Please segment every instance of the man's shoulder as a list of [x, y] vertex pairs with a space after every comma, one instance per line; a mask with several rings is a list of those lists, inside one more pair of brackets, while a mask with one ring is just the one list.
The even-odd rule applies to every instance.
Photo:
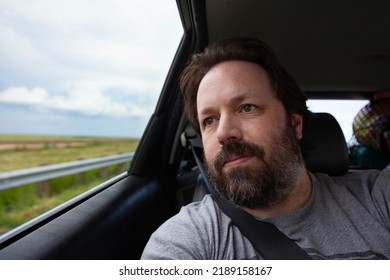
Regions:
[[211, 212], [213, 213], [217, 211], [219, 211], [219, 209], [211, 195], [207, 194], [206, 194], [201, 201], [192, 202], [182, 207], [181, 208], [179, 212], [176, 216], [186, 215], [201, 216], [208, 214]]
[[200, 211], [205, 208], [215, 208], [216, 206], [214, 200], [210, 194], [206, 194], [202, 199], [203, 200], [192, 202], [182, 207], [182, 209], [188, 209], [192, 211]]
[[242, 259], [251, 259], [256, 257], [256, 253], [250, 243], [243, 237], [238, 229], [232, 225], [230, 218], [223, 213], [216, 204], [210, 195], [206, 195], [200, 202], [194, 202], [182, 207], [178, 213], [167, 221], [153, 234], [146, 247], [142, 258], [145, 259]]
[[372, 185], [379, 182], [389, 182], [390, 176], [390, 167], [382, 170], [373, 169], [365, 170], [349, 170], [346, 174], [339, 176], [331, 176], [321, 173], [317, 173], [311, 174], [313, 180], [314, 177], [316, 181], [323, 183], [342, 183], [346, 185], [354, 185], [358, 182], [368, 183], [366, 184]]
[[222, 214], [221, 211], [214, 201], [210, 195], [205, 195], [205, 197], [200, 201], [193, 202], [181, 207], [180, 211], [175, 215], [166, 221], [162, 226], [162, 228], [170, 228], [173, 224], [176, 228], [182, 226], [184, 231], [190, 230], [194, 227], [206, 227], [211, 223], [215, 224], [221, 223], [221, 218]]
[[334, 179], [344, 182], [346, 185], [355, 184], [358, 182], [363, 185], [369, 186], [369, 190], [370, 189], [377, 185], [381, 186], [385, 184], [389, 185], [390, 179], [390, 168], [385, 168], [387, 169], [379, 170], [374, 169], [370, 170], [354, 170], [349, 172], [343, 176], [339, 176], [341, 177]]
[[390, 169], [383, 170], [356, 170], [350, 171], [346, 174], [341, 176], [333, 177], [320, 173], [312, 174], [313, 185], [320, 193], [325, 194], [331, 193], [335, 196], [340, 197], [350, 197], [351, 194], [356, 198], [364, 199], [369, 198], [377, 199], [379, 193], [389, 193], [390, 191]]

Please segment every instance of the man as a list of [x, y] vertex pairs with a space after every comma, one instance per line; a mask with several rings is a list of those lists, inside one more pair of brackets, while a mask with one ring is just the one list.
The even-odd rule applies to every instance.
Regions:
[[[223, 195], [256, 218], [273, 224], [311, 256], [315, 259], [390, 259], [390, 170], [351, 174], [335, 178], [322, 174], [312, 174], [306, 170], [301, 154], [299, 142], [302, 137], [302, 129], [306, 118], [310, 117], [305, 98], [294, 79], [281, 67], [272, 51], [263, 42], [253, 39], [230, 39], [207, 48], [205, 52], [194, 56], [182, 75], [180, 85], [184, 96], [185, 108], [191, 123], [201, 135], [204, 149], [205, 162], [211, 182]], [[263, 258], [226, 215], [219, 208], [208, 194], [202, 201], [183, 207], [179, 213], [164, 224], [153, 234], [143, 253], [142, 259], [259, 259]]]

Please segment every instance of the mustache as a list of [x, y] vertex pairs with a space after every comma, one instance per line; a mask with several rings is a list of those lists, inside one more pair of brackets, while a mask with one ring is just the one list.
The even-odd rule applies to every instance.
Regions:
[[239, 142], [234, 140], [231, 140], [223, 145], [221, 149], [218, 153], [213, 160], [213, 164], [215, 169], [220, 173], [222, 170], [224, 164], [228, 161], [234, 157], [245, 156], [253, 156], [257, 157], [262, 160], [264, 159], [265, 153], [264, 149], [260, 146], [250, 142], [242, 141]]

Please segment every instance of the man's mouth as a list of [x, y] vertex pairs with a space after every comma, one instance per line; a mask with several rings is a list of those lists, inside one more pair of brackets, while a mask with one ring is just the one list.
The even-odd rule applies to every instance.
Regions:
[[265, 154], [264, 151], [261, 147], [251, 143], [243, 142], [238, 142], [232, 141], [225, 145], [214, 159], [213, 164], [215, 170], [220, 173], [224, 170], [228, 170], [234, 168], [243, 166], [247, 164], [255, 158], [263, 159]]
[[246, 163], [254, 157], [251, 155], [236, 155], [229, 157], [225, 162], [224, 160], [223, 167], [224, 169], [228, 169], [240, 166]]

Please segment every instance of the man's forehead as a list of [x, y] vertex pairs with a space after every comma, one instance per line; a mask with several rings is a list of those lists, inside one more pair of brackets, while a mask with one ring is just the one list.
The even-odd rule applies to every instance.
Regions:
[[259, 97], [260, 98], [267, 98], [268, 95], [273, 98], [277, 97], [271, 85], [267, 74], [263, 68], [255, 63], [243, 61], [228, 61], [216, 65], [205, 75], [200, 83], [197, 94], [197, 103], [203, 107], [207, 107], [209, 102], [240, 102], [247, 99]]
[[214, 85], [222, 80], [222, 82], [229, 82], [233, 81], [238, 82], [242, 82], [241, 87], [246, 85], [242, 83], [247, 82], [251, 82], [245, 86], [250, 86], [258, 83], [264, 84], [271, 85], [271, 81], [267, 72], [262, 66], [256, 63], [242, 60], [233, 60], [231, 61], [227, 61], [221, 62], [212, 67], [203, 77], [199, 82], [198, 91], [206, 84], [209, 87]]
[[215, 104], [209, 102], [214, 101], [219, 104], [228, 103], [236, 104], [237, 103], [241, 103], [245, 101], [253, 100], [255, 98], [260, 98], [261, 94], [256, 92], [240, 91], [236, 91], [229, 94], [224, 95], [224, 98], [218, 98], [220, 97], [215, 95], [211, 92], [209, 93], [205, 93], [201, 98], [206, 101], [204, 102], [198, 102], [199, 105], [201, 105], [201, 109], [205, 109], [210, 106]]

